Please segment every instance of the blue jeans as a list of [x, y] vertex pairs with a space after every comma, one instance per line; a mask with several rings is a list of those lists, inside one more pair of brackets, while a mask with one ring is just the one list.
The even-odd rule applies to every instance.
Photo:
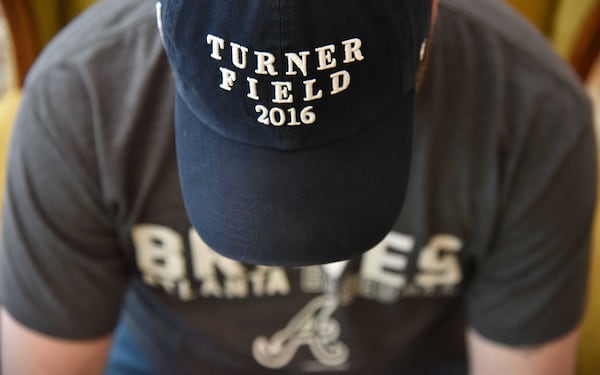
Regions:
[[156, 372], [140, 348], [133, 335], [131, 329], [125, 321], [125, 319], [121, 319], [114, 334], [114, 338], [107, 365], [105, 371], [105, 375], [149, 375], [156, 374]]

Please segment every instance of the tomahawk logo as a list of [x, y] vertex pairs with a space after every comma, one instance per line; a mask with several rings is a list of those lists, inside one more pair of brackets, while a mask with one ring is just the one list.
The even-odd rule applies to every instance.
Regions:
[[284, 329], [275, 333], [270, 340], [262, 336], [254, 340], [253, 347], [253, 353], [256, 361], [268, 368], [278, 369], [288, 365], [300, 347], [306, 345], [319, 363], [331, 368], [345, 364], [349, 357], [349, 350], [346, 344], [339, 340], [341, 329], [340, 324], [332, 316], [339, 306], [338, 289], [340, 279], [348, 263], [347, 260], [320, 266], [328, 279], [326, 293], [310, 301], [289, 323]]

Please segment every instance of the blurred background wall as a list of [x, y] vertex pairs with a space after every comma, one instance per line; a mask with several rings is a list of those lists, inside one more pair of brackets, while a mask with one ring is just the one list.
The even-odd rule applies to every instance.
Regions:
[[[556, 7], [554, 17], [550, 17], [551, 21], [551, 25], [548, 31], [550, 35], [554, 45], [563, 56], [567, 56], [572, 52], [572, 48], [578, 35], [581, 30], [581, 26], [598, 0], [562, 0]], [[600, 39], [600, 34], [596, 36]]]
[[34, 15], [36, 25], [38, 25], [38, 30], [40, 45], [44, 45], [53, 37], [57, 30], [61, 28], [70, 20], [94, 2], [93, 0], [15, 0], [18, 1], [29, 1]]
[[528, 18], [545, 34], [549, 37], [553, 44], [561, 55], [568, 56], [572, 49], [576, 38], [584, 21], [592, 8], [599, 0], [506, 0], [513, 6]]

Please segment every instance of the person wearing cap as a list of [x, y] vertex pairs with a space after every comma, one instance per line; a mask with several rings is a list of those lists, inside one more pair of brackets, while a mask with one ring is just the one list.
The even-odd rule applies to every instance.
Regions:
[[535, 30], [499, 1], [427, 0], [103, 0], [77, 19], [46, 49], [28, 76], [11, 146], [3, 224], [2, 315], [2, 365], [5, 374], [222, 374], [315, 373], [354, 374], [573, 374], [578, 328], [584, 306], [590, 227], [596, 187], [596, 154], [589, 104], [576, 78]]

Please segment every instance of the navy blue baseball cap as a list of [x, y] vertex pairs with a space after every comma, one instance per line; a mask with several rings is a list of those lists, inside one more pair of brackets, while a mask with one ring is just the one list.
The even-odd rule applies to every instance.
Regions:
[[417, 71], [421, 46], [428, 34], [431, 12], [431, 0], [160, 0], [157, 4], [157, 16], [165, 49], [173, 70], [177, 92], [175, 121], [178, 164], [184, 202], [192, 225], [209, 246], [226, 257], [253, 264], [295, 266], [326, 263], [347, 259], [373, 248], [390, 232], [402, 208], [409, 174]]

